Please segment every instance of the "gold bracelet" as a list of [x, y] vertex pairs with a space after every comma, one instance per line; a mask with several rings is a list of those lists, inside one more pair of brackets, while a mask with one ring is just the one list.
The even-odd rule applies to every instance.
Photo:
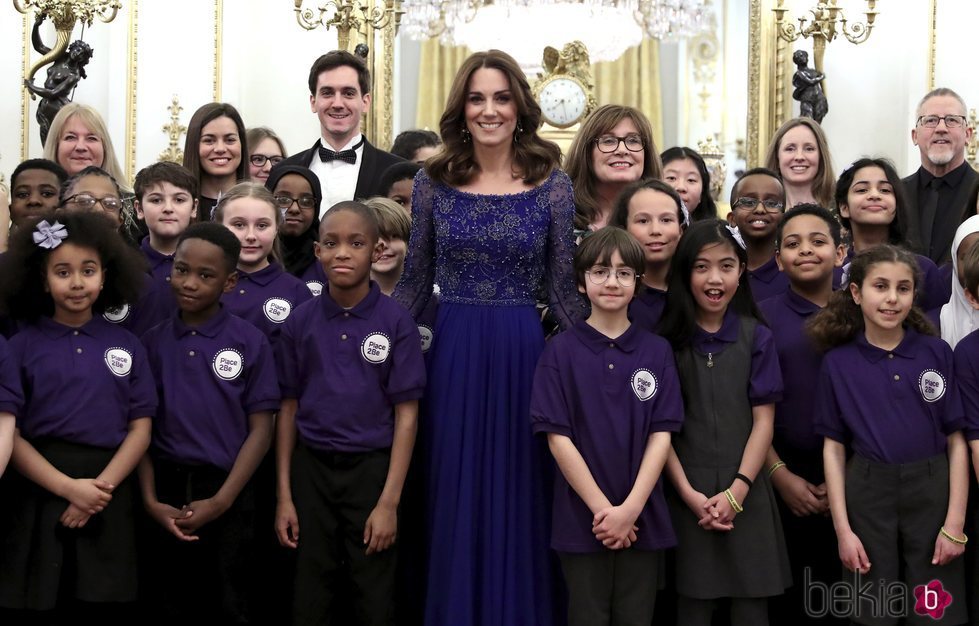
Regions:
[[768, 472], [770, 478], [779, 468], [786, 467], [786, 465], [784, 462], [780, 460], [773, 464]]
[[948, 540], [953, 543], [959, 545], [963, 545], [967, 544], [968, 540], [968, 536], [963, 533], [963, 537], [961, 539], [954, 536], [947, 532], [943, 525], [940, 530], [940, 534]]
[[739, 513], [743, 512], [743, 507], [738, 503], [730, 489], [725, 489], [724, 493], [728, 501], [735, 513]]

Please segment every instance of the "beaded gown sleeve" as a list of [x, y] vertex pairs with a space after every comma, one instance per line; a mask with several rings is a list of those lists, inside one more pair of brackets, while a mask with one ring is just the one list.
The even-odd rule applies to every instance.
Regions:
[[548, 201], [551, 211], [547, 245], [545, 279], [551, 316], [555, 317], [563, 330], [570, 328], [577, 321], [586, 317], [586, 309], [576, 287], [576, 278], [573, 265], [573, 256], [575, 245], [573, 226], [574, 212], [574, 201], [571, 180], [564, 172], [556, 172], [554, 183], [550, 188]]
[[435, 273], [436, 253], [435, 227], [433, 222], [434, 184], [422, 169], [415, 177], [412, 193], [412, 222], [404, 271], [393, 295], [396, 300], [404, 306], [417, 322], [432, 296]]

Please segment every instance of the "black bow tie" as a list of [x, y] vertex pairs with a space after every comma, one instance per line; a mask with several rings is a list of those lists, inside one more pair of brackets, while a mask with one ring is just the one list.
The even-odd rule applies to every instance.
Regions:
[[326, 162], [337, 160], [343, 161], [350, 164], [355, 164], [357, 156], [356, 149], [360, 148], [364, 142], [363, 135], [360, 141], [352, 148], [340, 151], [336, 151], [323, 147], [322, 144], [319, 146], [318, 151], [321, 161]]

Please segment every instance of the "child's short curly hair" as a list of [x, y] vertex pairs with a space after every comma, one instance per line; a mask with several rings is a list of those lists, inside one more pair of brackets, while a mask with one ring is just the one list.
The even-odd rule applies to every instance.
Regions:
[[45, 288], [47, 260], [53, 250], [35, 244], [34, 238], [39, 222], [46, 221], [52, 225], [57, 222], [64, 226], [68, 236], [62, 242], [96, 250], [101, 261], [105, 280], [103, 288], [92, 309], [99, 314], [108, 309], [135, 302], [139, 297], [147, 280], [146, 263], [142, 255], [127, 245], [110, 220], [101, 213], [58, 210], [29, 221], [10, 236], [8, 251], [0, 258], [0, 311], [16, 320], [32, 321], [42, 316], [52, 315], [54, 311], [53, 301]]

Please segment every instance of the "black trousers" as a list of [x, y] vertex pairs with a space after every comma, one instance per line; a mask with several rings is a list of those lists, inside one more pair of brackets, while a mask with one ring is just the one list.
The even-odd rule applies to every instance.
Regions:
[[[142, 534], [145, 609], [147, 622], [159, 624], [250, 624], [250, 587], [255, 568], [254, 553], [254, 505], [251, 485], [246, 485], [234, 504], [223, 515], [200, 528], [197, 533], [199, 540], [194, 542], [180, 541], [147, 516]], [[179, 509], [187, 503], [212, 497], [225, 482], [228, 474], [224, 469], [208, 466], [191, 466], [155, 461], [154, 466], [158, 500]]]
[[652, 622], [658, 589], [661, 585], [664, 560], [663, 551], [643, 551], [631, 549], [590, 553], [559, 553], [569, 595], [568, 616], [568, 626], [649, 626]]
[[[855, 455], [847, 465], [845, 486], [848, 518], [852, 529], [862, 543], [871, 564], [870, 573], [860, 578], [859, 587], [870, 586], [855, 604], [850, 619], [857, 624], [886, 625], [898, 624], [900, 619], [886, 604], [869, 601], [868, 597], [891, 597], [890, 589], [880, 587], [899, 581], [907, 588], [905, 624], [963, 624], [966, 620], [964, 561], [961, 557], [944, 566], [931, 565], [936, 539], [946, 516], [949, 496], [947, 457], [943, 454], [913, 463], [901, 464], [881, 464]], [[927, 584], [937, 579], [953, 599], [940, 621], [915, 613], [914, 587]], [[854, 580], [854, 574], [844, 571], [844, 580]]]
[[333, 453], [314, 450], [299, 442], [294, 452], [292, 466], [292, 493], [298, 516], [299, 534], [293, 608], [294, 626], [316, 626], [332, 623], [333, 606], [340, 587], [349, 592], [356, 625], [377, 626], [393, 624], [396, 569], [396, 547], [367, 556], [363, 538], [366, 521], [376, 505], [385, 483], [390, 462], [390, 451], [382, 450], [360, 453]]

